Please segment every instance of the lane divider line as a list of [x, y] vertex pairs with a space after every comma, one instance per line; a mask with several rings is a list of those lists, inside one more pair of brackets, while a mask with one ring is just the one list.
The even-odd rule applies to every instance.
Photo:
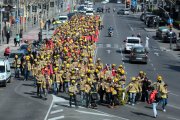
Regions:
[[56, 113], [63, 112], [63, 109], [59, 109], [61, 110], [56, 110], [49, 113], [51, 114], [55, 114]]
[[60, 117], [56, 117], [48, 119], [49, 120], [59, 120], [65, 118], [64, 116], [58, 116]]

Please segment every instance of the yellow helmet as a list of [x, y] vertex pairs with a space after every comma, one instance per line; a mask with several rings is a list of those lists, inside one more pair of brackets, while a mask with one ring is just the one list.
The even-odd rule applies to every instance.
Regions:
[[161, 80], [160, 81], [162, 80], [162, 76], [158, 75], [157, 80]]
[[89, 68], [87, 72], [90, 73], [91, 73], [91, 70]]
[[123, 74], [124, 76], [125, 72], [124, 70], [123, 70], [121, 70], [121, 74]]
[[115, 67], [116, 65], [117, 64], [112, 64], [112, 67]]
[[114, 82], [118, 82], [118, 78], [116, 78], [115, 77]]
[[75, 80], [70, 81], [73, 83], [75, 83]]
[[123, 65], [119, 65], [119, 68], [123, 68]]
[[145, 72], [141, 71], [138, 73], [142, 74]]
[[134, 81], [137, 79], [134, 77], [132, 77], [131, 80]]

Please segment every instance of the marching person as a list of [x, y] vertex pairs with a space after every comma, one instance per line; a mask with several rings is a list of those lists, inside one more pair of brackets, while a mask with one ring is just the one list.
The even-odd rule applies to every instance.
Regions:
[[69, 93], [70, 97], [69, 102], [70, 107], [72, 107], [72, 101], [74, 98], [75, 106], [78, 107], [77, 104], [76, 95], [78, 92], [77, 86], [75, 80], [73, 80], [72, 79], [71, 84], [69, 88]]
[[18, 55], [15, 55], [14, 61], [15, 73], [15, 77], [19, 78], [20, 76], [19, 77], [20, 72], [20, 68], [21, 62], [19, 58], [18, 60]]
[[162, 108], [164, 113], [165, 111], [166, 113], [166, 109], [165, 108], [167, 104], [168, 94], [168, 90], [167, 89], [168, 85], [167, 84], [163, 84], [165, 85], [161, 88], [160, 92], [161, 96]]
[[138, 87], [136, 83], [136, 79], [137, 78], [133, 77], [130, 79], [132, 80], [128, 85], [127, 87], [126, 85], [126, 88], [129, 94], [129, 102], [128, 103], [134, 106], [135, 104], [136, 93], [140, 92], [139, 91]]

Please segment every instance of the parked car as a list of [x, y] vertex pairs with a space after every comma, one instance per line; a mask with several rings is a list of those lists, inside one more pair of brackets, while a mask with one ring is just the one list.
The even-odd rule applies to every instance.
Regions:
[[175, 43], [177, 41], [177, 37], [176, 33], [172, 31], [172, 33], [169, 32], [171, 31], [167, 31], [167, 32], [163, 39], [163, 42], [168, 43], [170, 43], [170, 39], [172, 38], [172, 43]]
[[148, 54], [147, 56], [148, 53], [144, 46], [140, 45], [134, 45], [131, 50], [130, 57], [129, 58], [129, 62], [142, 62], [146, 64], [147, 64], [148, 60]]
[[102, 7], [98, 7], [96, 11], [97, 12], [102, 13], [103, 12], [103, 8]]
[[164, 40], [163, 39], [166, 35], [166, 33], [170, 30], [166, 27], [159, 27], [156, 31], [156, 37], [160, 39], [160, 40]]
[[77, 11], [80, 13], [86, 13], [86, 10], [84, 6], [79, 6], [81, 7], [78, 7]]
[[138, 37], [127, 37], [125, 41], [124, 39], [125, 45], [124, 51], [126, 52], [130, 52], [133, 46], [136, 45], [141, 45], [142, 42], [140, 38]]
[[180, 50], [180, 40], [179, 38], [176, 42], [176, 49], [179, 50]]
[[64, 22], [68, 21], [68, 16], [64, 15], [65, 16], [59, 16], [59, 21], [62, 23], [66, 23]]
[[0, 85], [4, 85], [2, 86], [6, 87], [8, 81], [10, 84], [11, 80], [11, 73], [9, 61], [6, 59], [0, 59]]
[[117, 0], [117, 4], [121, 4], [121, 1], [119, 0]]
[[[145, 18], [145, 23], [147, 26], [148, 27], [157, 27], [158, 24], [160, 20], [160, 17], [155, 15], [150, 15]], [[156, 21], [156, 26], [155, 24]]]
[[129, 15], [129, 9], [121, 9], [116, 13], [118, 14], [125, 15]]
[[143, 21], [144, 21], [146, 16], [148, 15], [152, 15], [152, 12], [145, 12], [147, 13], [142, 13], [140, 17], [140, 20]]
[[14, 61], [15, 55], [18, 55], [18, 59], [20, 59], [25, 55], [24, 51], [17, 50], [19, 51], [14, 51], [9, 55], [8, 60], [11, 68], [15, 67], [14, 66]]
[[90, 8], [86, 10], [86, 15], [90, 16], [94, 15], [94, 13], [93, 9], [90, 9]]

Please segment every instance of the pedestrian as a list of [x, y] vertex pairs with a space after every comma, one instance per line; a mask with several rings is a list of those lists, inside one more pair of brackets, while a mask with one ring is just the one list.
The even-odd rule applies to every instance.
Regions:
[[22, 44], [23, 33], [23, 29], [21, 29], [20, 31], [19, 38], [20, 36], [20, 41]]
[[10, 31], [7, 31], [6, 34], [7, 44], [9, 44], [10, 35]]
[[150, 99], [149, 103], [151, 104], [152, 102], [153, 110], [154, 118], [158, 117], [157, 116], [157, 107], [160, 100], [158, 96], [158, 91], [156, 90], [152, 87], [152, 92], [151, 92], [149, 97]]
[[4, 56], [8, 58], [9, 54], [10, 56], [11, 51], [9, 46], [7, 47], [6, 47], [4, 52]]
[[86, 104], [86, 108], [90, 107], [90, 97], [91, 87], [89, 77], [87, 81], [85, 84], [84, 88], [85, 92]]
[[139, 34], [138, 32], [137, 37], [141, 38], [140, 32]]
[[75, 106], [78, 107], [77, 104], [76, 95], [78, 91], [75, 81], [76, 80], [73, 80], [72, 79], [71, 84], [69, 88], [69, 93], [70, 97], [69, 102], [70, 107], [72, 107], [72, 101], [74, 98]]
[[129, 102], [127, 103], [134, 106], [135, 105], [135, 101], [136, 95], [139, 91], [138, 92], [138, 87], [136, 83], [136, 79], [137, 78], [133, 77], [131, 79], [132, 81], [127, 85], [129, 86], [126, 86], [127, 91], [129, 94], [129, 101], [128, 99]]
[[160, 92], [161, 96], [162, 108], [164, 113], [165, 111], [166, 113], [166, 109], [165, 108], [167, 104], [168, 94], [168, 90], [167, 89], [168, 85], [167, 84], [163, 84], [165, 85], [161, 88]]
[[146, 39], [145, 45], [145, 47], [148, 51], [149, 49], [149, 36], [147, 35], [145, 41]]
[[16, 77], [19, 78], [20, 68], [21, 62], [19, 58], [18, 59], [18, 55], [15, 55], [14, 61], [15, 73], [15, 79]]
[[15, 46], [17, 46], [18, 43], [20, 47], [20, 38], [19, 34], [16, 34], [16, 40], [15, 38], [16, 42]]
[[146, 101], [147, 103], [149, 99], [149, 93], [151, 82], [151, 81], [147, 79], [149, 78], [145, 78], [142, 82], [142, 92], [141, 101], [144, 102]]
[[36, 82], [37, 88], [37, 96], [41, 98], [42, 96], [42, 92], [40, 91], [42, 91], [41, 87], [42, 89], [42, 85], [43, 77], [44, 77], [41, 72], [42, 71], [38, 71], [38, 74], [36, 76], [37, 84]]

